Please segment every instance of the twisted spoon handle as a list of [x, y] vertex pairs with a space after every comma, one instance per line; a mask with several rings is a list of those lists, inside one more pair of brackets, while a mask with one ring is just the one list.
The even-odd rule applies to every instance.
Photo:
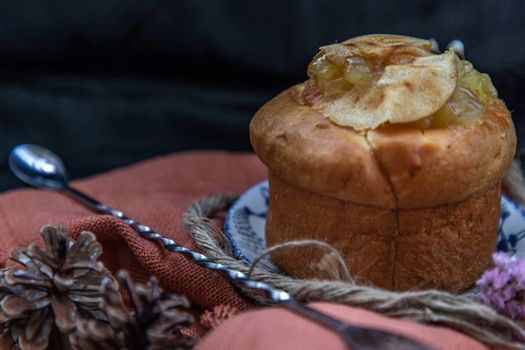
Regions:
[[123, 212], [114, 209], [102, 203], [71, 187], [65, 187], [66, 191], [100, 213], [108, 214], [121, 220], [130, 226], [144, 238], [156, 242], [168, 250], [184, 254], [198, 264], [206, 268], [219, 271], [232, 281], [240, 284], [245, 287], [258, 290], [263, 292], [267, 298], [276, 303], [281, 303], [286, 302], [292, 299], [291, 295], [285, 291], [274, 288], [265, 283], [252, 280], [245, 274], [239, 271], [231, 269], [224, 265], [216, 262], [204, 255], [182, 246], [173, 240], [166, 237], [156, 232], [151, 228], [136, 221], [126, 216]]

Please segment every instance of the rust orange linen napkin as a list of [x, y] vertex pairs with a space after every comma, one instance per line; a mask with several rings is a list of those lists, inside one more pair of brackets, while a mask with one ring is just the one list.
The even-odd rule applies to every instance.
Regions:
[[[82, 230], [89, 230], [96, 234], [104, 249], [102, 260], [113, 273], [122, 268], [129, 270], [137, 281], [145, 281], [152, 275], [157, 276], [164, 288], [185, 295], [195, 304], [207, 309], [223, 304], [246, 310], [253, 307], [239, 295], [224, 277], [196, 265], [181, 255], [163, 250], [155, 244], [139, 237], [132, 229], [115, 218], [95, 214], [77, 202], [61, 194], [37, 189], [21, 189], [0, 194], [0, 263], [4, 266], [12, 266], [12, 262], [8, 260], [8, 254], [11, 249], [33, 242], [43, 243], [38, 232], [44, 224], [65, 224], [75, 238]], [[164, 156], [82, 180], [73, 182], [73, 186], [93, 196], [106, 204], [123, 211], [129, 216], [186, 246], [194, 248], [191, 238], [182, 225], [182, 214], [191, 203], [202, 196], [220, 192], [239, 193], [267, 177], [266, 169], [253, 155], [215, 151], [193, 151]], [[323, 329], [286, 311], [271, 310], [243, 313], [215, 331], [201, 344], [200, 349], [224, 349], [237, 330], [249, 335], [264, 334], [271, 338], [267, 348], [263, 341], [254, 349], [273, 348], [275, 339], [287, 339], [284, 344], [303, 344], [305, 339], [326, 339], [327, 344], [337, 344], [338, 339]], [[429, 336], [445, 336], [452, 341], [457, 338], [457, 344], [467, 344], [466, 349], [482, 348], [479, 344], [455, 332], [404, 321], [394, 321], [369, 312], [355, 313], [353, 309], [330, 305], [327, 310], [350, 320], [356, 318], [365, 323], [381, 319], [380, 326], [409, 329], [415, 333], [427, 329]], [[295, 339], [298, 331], [306, 331], [309, 335]], [[275, 338], [269, 335], [276, 331]]]
[[[186, 295], [192, 302], [207, 308], [220, 304], [229, 304], [243, 310], [250, 307], [222, 276], [197, 266], [182, 255], [163, 250], [154, 243], [141, 238], [128, 226], [113, 217], [97, 215], [77, 202], [61, 194], [35, 189], [21, 189], [0, 195], [0, 253], [2, 265], [9, 264], [8, 253], [12, 248], [26, 245], [31, 242], [43, 243], [38, 232], [44, 224], [65, 224], [75, 237], [83, 230], [94, 231], [104, 250], [102, 261], [114, 273], [120, 268], [128, 269], [137, 281], [144, 281], [151, 275], [156, 275], [166, 289]], [[182, 224], [182, 216], [187, 207], [199, 197], [219, 192], [239, 193], [266, 177], [266, 169], [256, 158], [247, 154], [230, 154], [222, 152], [189, 152], [162, 157], [72, 183], [72, 185], [104, 203], [125, 213], [130, 217], [143, 223], [185, 246], [193, 247], [192, 241]]]
[[[232, 319], [228, 320], [217, 327], [215, 331], [208, 334], [198, 345], [196, 350], [264, 350], [268, 349], [277, 350], [315, 350], [319, 349], [342, 350], [347, 349], [342, 341], [336, 334], [313, 323], [305, 320], [290, 311], [280, 308], [268, 308], [261, 310], [244, 312]], [[434, 349], [451, 350], [480, 350], [488, 348], [473, 339], [444, 327], [430, 326], [408, 321], [392, 319], [372, 312], [339, 304], [321, 303], [316, 303], [310, 305], [330, 315], [354, 324], [382, 329], [411, 337]]]

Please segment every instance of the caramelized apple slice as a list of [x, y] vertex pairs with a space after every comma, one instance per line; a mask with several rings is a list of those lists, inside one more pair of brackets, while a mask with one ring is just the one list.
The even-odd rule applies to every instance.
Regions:
[[403, 123], [412, 122], [429, 116], [443, 106], [453, 93], [457, 84], [456, 55], [448, 50], [445, 54], [415, 58], [410, 64], [393, 65], [387, 66], [378, 80], [365, 87], [357, 89], [351, 89], [338, 95], [328, 96], [319, 100], [313, 107], [328, 116], [334, 123], [344, 126], [349, 126], [357, 130], [373, 129], [385, 123]]
[[431, 41], [394, 35], [367, 35], [348, 40], [342, 43], [324, 46], [311, 62], [307, 72], [316, 84], [308, 84], [303, 95], [306, 103], [325, 114], [336, 124], [353, 127], [358, 130], [372, 129], [384, 124], [405, 124], [420, 129], [446, 127], [455, 124], [467, 125], [482, 122], [484, 104], [488, 105], [497, 97], [497, 93], [488, 75], [477, 72], [469, 61], [460, 61], [452, 51], [448, 51], [441, 55], [435, 55], [430, 51]]

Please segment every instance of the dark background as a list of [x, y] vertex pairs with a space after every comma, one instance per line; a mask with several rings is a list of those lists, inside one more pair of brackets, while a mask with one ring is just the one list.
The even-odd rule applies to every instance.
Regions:
[[525, 80], [525, 1], [402, 1], [390, 2], [377, 0], [337, 1], [308, 0], [222, 1], [99, 0], [39, 1], [0, 1], [0, 190], [21, 186], [7, 168], [7, 154], [18, 143], [36, 143], [49, 147], [64, 158], [73, 178], [82, 177], [153, 156], [188, 149], [206, 149], [249, 150], [248, 123], [255, 111], [267, 100], [285, 88], [304, 79], [307, 64], [320, 46], [367, 33], [396, 33], [426, 38], [435, 37], [443, 47], [454, 38], [462, 38], [466, 47], [466, 56], [480, 70], [490, 74], [497, 89], [512, 111], [520, 141], [525, 135], [525, 104], [521, 96]]

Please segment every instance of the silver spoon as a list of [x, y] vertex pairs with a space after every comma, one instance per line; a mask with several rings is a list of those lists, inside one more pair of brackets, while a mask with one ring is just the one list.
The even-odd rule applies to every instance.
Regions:
[[9, 158], [9, 165], [14, 174], [20, 179], [30, 185], [40, 188], [62, 191], [72, 196], [99, 213], [111, 215], [120, 219], [130, 226], [142, 237], [156, 242], [168, 250], [182, 253], [198, 264], [210, 269], [219, 271], [232, 281], [245, 287], [263, 292], [268, 299], [317, 322], [329, 328], [338, 333], [349, 347], [354, 350], [367, 349], [390, 349], [429, 350], [429, 347], [404, 336], [375, 329], [357, 326], [346, 323], [311, 308], [293, 298], [289, 293], [272, 287], [267, 284], [250, 279], [246, 274], [215, 262], [204, 255], [182, 246], [173, 240], [155, 232], [149, 227], [127, 217], [123, 212], [113, 209], [81, 192], [69, 186], [69, 182], [66, 169], [60, 158], [48, 149], [37, 145], [24, 144], [16, 147], [11, 151]]

